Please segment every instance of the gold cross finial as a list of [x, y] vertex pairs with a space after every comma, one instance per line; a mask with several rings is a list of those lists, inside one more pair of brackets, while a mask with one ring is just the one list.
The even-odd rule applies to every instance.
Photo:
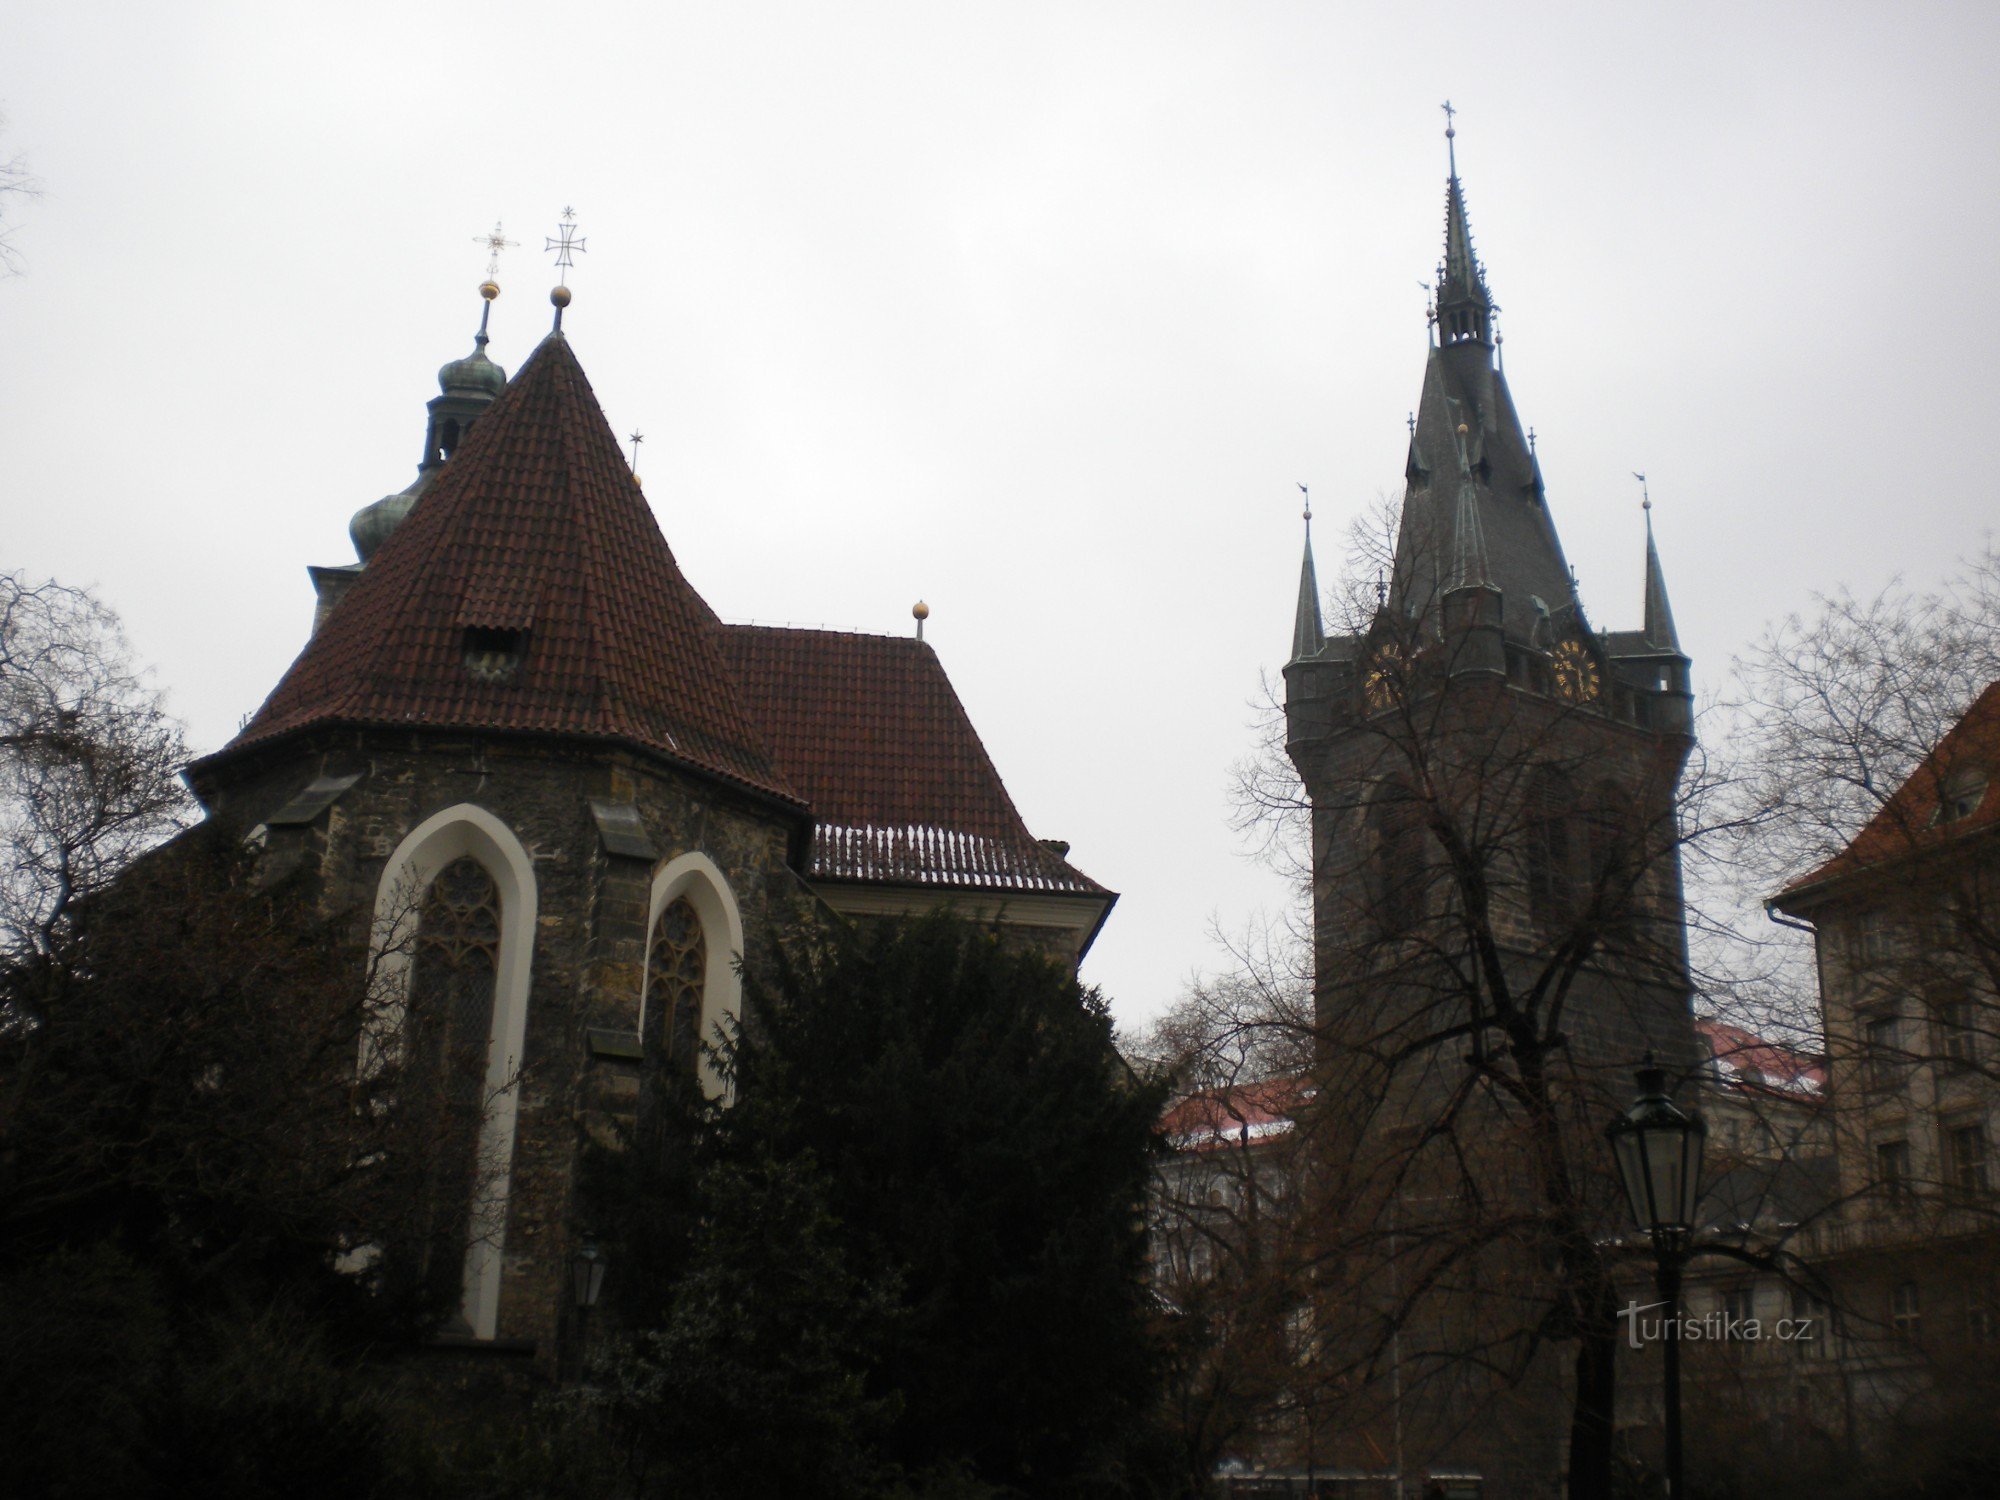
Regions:
[[567, 205], [563, 211], [556, 236], [547, 238], [545, 242], [545, 253], [551, 251], [555, 252], [560, 285], [566, 285], [566, 273], [574, 266], [573, 253], [586, 251], [586, 240], [575, 235], [575, 211]]
[[475, 238], [475, 243], [483, 244], [489, 252], [489, 262], [487, 268], [487, 281], [496, 280], [500, 255], [507, 249], [518, 247], [516, 242], [505, 238], [501, 221], [497, 220], [492, 230], [486, 234]]

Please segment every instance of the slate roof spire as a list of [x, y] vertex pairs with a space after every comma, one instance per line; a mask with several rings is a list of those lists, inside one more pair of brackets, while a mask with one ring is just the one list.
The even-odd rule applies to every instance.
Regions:
[[1643, 501], [1646, 536], [1646, 570], [1644, 596], [1644, 635], [1649, 644], [1676, 651], [1681, 649], [1665, 585], [1663, 571], [1655, 542], [1650, 516], [1651, 506], [1649, 497]]
[[1455, 128], [1449, 121], [1453, 112], [1447, 101], [1448, 174], [1444, 257], [1438, 272], [1436, 307], [1440, 341], [1446, 345], [1470, 342], [1492, 346], [1492, 314], [1496, 309], [1485, 283], [1483, 271], [1474, 251], [1462, 185], [1455, 166]]
[[1300, 484], [1301, 493], [1307, 496], [1304, 511], [1305, 536], [1298, 597], [1295, 612], [1294, 633], [1290, 660], [1295, 662], [1317, 656], [1326, 644], [1320, 609], [1320, 600], [1311, 541], [1311, 513], [1307, 486]]

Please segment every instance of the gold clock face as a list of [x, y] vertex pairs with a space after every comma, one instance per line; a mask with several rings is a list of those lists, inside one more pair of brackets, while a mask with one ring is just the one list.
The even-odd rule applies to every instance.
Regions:
[[1571, 639], [1561, 643], [1552, 654], [1552, 668], [1557, 691], [1566, 700], [1578, 703], [1593, 701], [1599, 696], [1601, 684], [1598, 666], [1588, 649], [1581, 641]]
[[1403, 696], [1408, 672], [1408, 658], [1401, 647], [1392, 642], [1378, 647], [1371, 655], [1363, 683], [1365, 698], [1371, 710], [1381, 710], [1400, 702]]

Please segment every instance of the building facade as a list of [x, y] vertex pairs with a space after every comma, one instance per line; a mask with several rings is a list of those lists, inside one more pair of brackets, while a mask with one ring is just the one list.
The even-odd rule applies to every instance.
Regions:
[[311, 570], [320, 597], [311, 640], [234, 741], [189, 769], [208, 819], [262, 846], [266, 868], [304, 879], [323, 909], [365, 929], [390, 1041], [363, 1042], [357, 1072], [411, 1056], [448, 1074], [464, 1137], [439, 1148], [438, 1194], [462, 1204], [465, 1232], [434, 1250], [432, 1273], [456, 1286], [450, 1337], [469, 1350], [506, 1351], [547, 1375], [571, 1333], [570, 1265], [584, 1235], [575, 1183], [585, 1121], [632, 1112], [647, 1067], [686, 1067], [719, 1089], [705, 1046], [739, 1011], [745, 971], [815, 917], [890, 915], [945, 904], [995, 921], [1072, 965], [1084, 954], [1116, 897], [1066, 862], [1066, 846], [1030, 836], [932, 649], [919, 639], [725, 625], [687, 582], [604, 418], [559, 320], [511, 380], [487, 358], [485, 318], [473, 354], [442, 369], [417, 480], [354, 517], [357, 562]]

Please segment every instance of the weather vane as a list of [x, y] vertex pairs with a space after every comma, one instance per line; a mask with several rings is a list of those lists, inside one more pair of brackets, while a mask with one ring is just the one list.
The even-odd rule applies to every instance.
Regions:
[[566, 286], [566, 272], [574, 266], [573, 253], [586, 251], [586, 240], [575, 235], [575, 210], [566, 206], [562, 214], [557, 236], [547, 238], [545, 242], [545, 252], [553, 251], [556, 255], [555, 263], [559, 273], [559, 286]]
[[501, 221], [497, 220], [492, 230], [486, 234], [475, 238], [475, 243], [483, 244], [489, 252], [489, 261], [486, 274], [489, 281], [496, 280], [500, 255], [507, 249], [516, 248], [519, 243], [505, 238]]
[[1303, 519], [1309, 522], [1312, 518], [1308, 485], [1302, 482], [1297, 482], [1297, 486], [1304, 498], [1304, 508]]
[[1642, 489], [1642, 509], [1650, 513], [1651, 507], [1646, 475], [1636, 471], [1632, 471], [1633, 477], [1641, 483]]

